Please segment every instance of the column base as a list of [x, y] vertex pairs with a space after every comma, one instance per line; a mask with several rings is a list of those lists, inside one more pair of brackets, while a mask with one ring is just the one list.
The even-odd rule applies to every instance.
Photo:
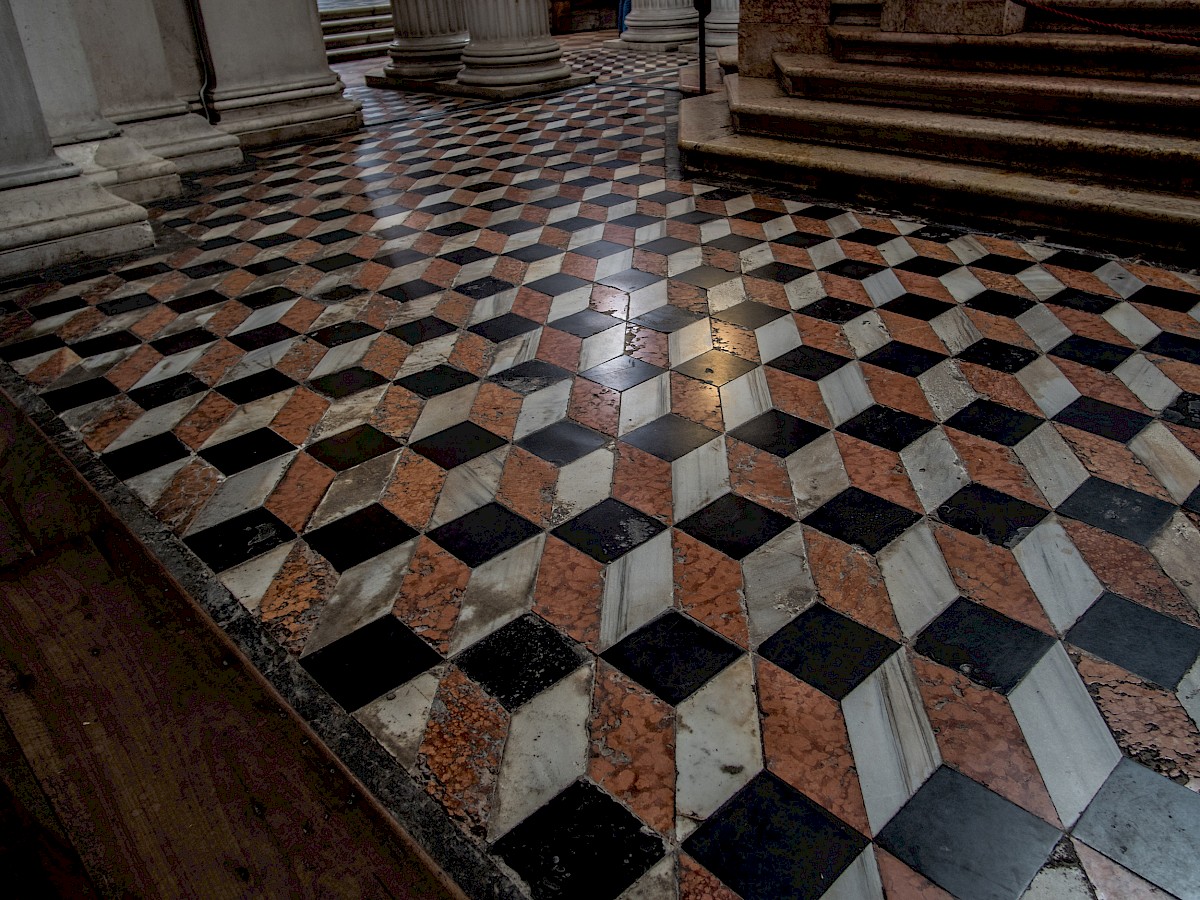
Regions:
[[107, 140], [78, 142], [56, 148], [58, 155], [74, 163], [85, 177], [119, 197], [134, 203], [142, 204], [180, 196], [182, 189], [177, 167], [172, 163], [147, 151], [134, 141], [122, 135]]
[[614, 39], [603, 42], [603, 47], [610, 49], [617, 49], [647, 53], [662, 53], [680, 51], [698, 51], [698, 39], [693, 35], [690, 39], [657, 42], [651, 41], [627, 41], [622, 38]]
[[405, 76], [389, 73], [388, 68], [366, 73], [364, 79], [367, 86], [377, 88], [406, 90], [422, 92], [438, 92], [435, 86], [448, 80], [453, 82], [455, 72], [445, 73], [431, 77], [419, 77]]
[[135, 141], [151, 153], [173, 163], [180, 174], [196, 173], [239, 165], [243, 160], [237, 139], [212, 126], [201, 116], [187, 113], [130, 123], [123, 126], [124, 135]]
[[464, 84], [456, 80], [414, 83], [411, 87], [392, 83], [373, 85], [380, 87], [395, 87], [451, 96], [496, 100], [516, 99], [561, 91], [581, 86], [595, 81], [595, 75], [573, 75], [569, 77], [547, 82], [519, 85], [497, 85], [493, 86]]
[[215, 128], [236, 138], [243, 149], [255, 149], [290, 142], [323, 138], [359, 130], [363, 124], [361, 103], [343, 97], [344, 84], [335, 76], [332, 82], [324, 79], [316, 83], [280, 86], [268, 92], [237, 96], [214, 96], [213, 108], [220, 117]]
[[43, 270], [56, 265], [119, 255], [152, 246], [154, 239], [145, 209], [114, 195], [88, 179], [79, 176], [0, 191], [0, 279]]

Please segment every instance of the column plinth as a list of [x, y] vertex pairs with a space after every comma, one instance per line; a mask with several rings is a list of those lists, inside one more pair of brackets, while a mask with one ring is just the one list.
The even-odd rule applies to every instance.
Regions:
[[740, 14], [740, 0], [713, 0], [712, 9], [706, 20], [706, 46], [711, 47], [734, 46], [738, 41], [738, 29]]
[[646, 52], [667, 52], [677, 50], [682, 46], [696, 43], [698, 36], [698, 15], [690, 0], [633, 0], [631, 10], [626, 17], [626, 29], [619, 39], [605, 43], [615, 48], [638, 50]]
[[463, 5], [455, 0], [392, 0], [395, 37], [388, 50], [389, 60], [381, 72], [369, 73], [366, 78], [368, 84], [375, 87], [406, 86], [415, 83], [452, 79], [461, 67], [461, 55], [470, 40]]

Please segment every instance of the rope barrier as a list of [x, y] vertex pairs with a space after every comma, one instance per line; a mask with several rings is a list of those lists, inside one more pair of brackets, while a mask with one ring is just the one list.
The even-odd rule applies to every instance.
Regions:
[[1019, 5], [1049, 15], [1086, 25], [1092, 28], [1117, 34], [1163, 43], [1173, 43], [1200, 47], [1200, 36], [1148, 30], [1091, 19], [1068, 12], [1031, 0], [1012, 0]]

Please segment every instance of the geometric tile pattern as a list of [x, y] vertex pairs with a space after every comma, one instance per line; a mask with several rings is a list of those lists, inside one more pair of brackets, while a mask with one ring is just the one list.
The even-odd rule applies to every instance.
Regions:
[[678, 179], [668, 144], [674, 94], [638, 77], [679, 63], [578, 47], [615, 79], [562, 94], [477, 108], [389, 91], [395, 125], [254, 156], [246, 168], [199, 177], [195, 194], [151, 210], [167, 241], [141, 258], [0, 287], [0, 357], [196, 556], [333, 699], [362, 722], [470, 839], [482, 845], [536, 896], [812, 896], [1017, 896], [1069, 876], [1109, 896], [1195, 892], [1194, 877], [1154, 847], [1195, 847], [1200, 783], [1200, 530], [1200, 278], [1192, 274], [794, 198]]

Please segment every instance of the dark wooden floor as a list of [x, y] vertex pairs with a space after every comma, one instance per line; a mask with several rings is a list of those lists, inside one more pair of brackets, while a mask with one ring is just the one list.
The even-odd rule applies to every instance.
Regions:
[[0, 862], [7, 896], [378, 897], [447, 898], [462, 897], [334, 759], [95, 495], [34, 426], [0, 394]]

